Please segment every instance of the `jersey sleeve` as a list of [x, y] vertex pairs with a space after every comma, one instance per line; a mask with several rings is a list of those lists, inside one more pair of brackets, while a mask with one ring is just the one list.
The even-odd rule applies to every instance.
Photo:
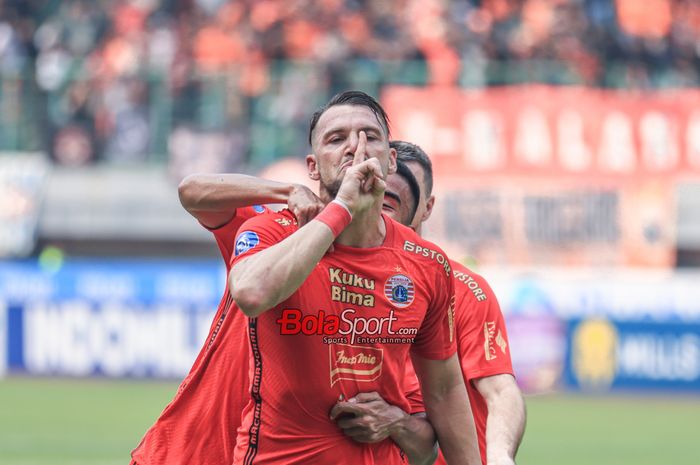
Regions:
[[237, 208], [231, 219], [226, 223], [213, 229], [203, 225], [202, 226], [213, 234], [222, 257], [228, 269], [230, 268], [230, 261], [234, 251], [235, 242], [237, 233], [241, 225], [249, 219], [262, 214], [271, 212], [268, 208], [263, 206], [251, 206], [247, 207]]
[[476, 274], [471, 273], [467, 275], [467, 280], [471, 278], [472, 285], [457, 281], [457, 292], [456, 319], [457, 333], [460, 361], [466, 379], [474, 379], [501, 374], [513, 374], [510, 351], [505, 322], [497, 298], [484, 278]]
[[456, 341], [454, 329], [454, 284], [449, 267], [436, 266], [428, 268], [428, 272], [433, 274], [432, 287], [433, 293], [423, 322], [419, 330], [412, 348], [417, 355], [431, 360], [443, 360], [448, 358], [456, 352]]
[[265, 215], [259, 215], [250, 219], [241, 225], [234, 244], [229, 268], [234, 266], [239, 261], [253, 255], [281, 241], [295, 231], [297, 223], [292, 214], [287, 209], [279, 213], [272, 213]]

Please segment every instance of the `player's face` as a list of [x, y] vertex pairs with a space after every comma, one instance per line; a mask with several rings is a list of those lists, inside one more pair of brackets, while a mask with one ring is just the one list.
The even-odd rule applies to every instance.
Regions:
[[382, 211], [396, 221], [406, 226], [410, 226], [413, 219], [411, 215], [416, 201], [406, 180], [401, 176], [397, 174], [388, 175], [386, 182], [386, 187]]
[[320, 191], [328, 194], [331, 198], [335, 197], [342, 181], [344, 174], [348, 167], [352, 165], [360, 137], [360, 132], [364, 131], [367, 137], [366, 152], [366, 158], [374, 157], [379, 159], [384, 175], [395, 170], [395, 151], [389, 148], [387, 134], [375, 115], [368, 107], [353, 105], [336, 105], [324, 112], [318, 122], [313, 135], [313, 154], [307, 157], [307, 164], [311, 178], [320, 181]]
[[422, 221], [427, 209], [426, 187], [425, 182], [425, 173], [422, 167], [417, 163], [411, 162], [406, 164], [411, 171], [418, 182], [420, 189], [420, 196], [414, 217], [410, 225], [412, 229], [419, 231]]

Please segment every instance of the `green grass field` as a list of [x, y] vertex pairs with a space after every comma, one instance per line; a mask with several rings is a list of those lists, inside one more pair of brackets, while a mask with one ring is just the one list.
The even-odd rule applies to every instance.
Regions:
[[[0, 381], [0, 465], [128, 465], [130, 451], [172, 396], [176, 388], [176, 383], [87, 380], [8, 379]], [[518, 458], [519, 465], [700, 465], [700, 397], [589, 397], [559, 396], [528, 397], [528, 427]]]

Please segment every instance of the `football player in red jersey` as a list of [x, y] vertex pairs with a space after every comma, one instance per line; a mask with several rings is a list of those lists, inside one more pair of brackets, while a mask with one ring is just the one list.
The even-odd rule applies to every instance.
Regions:
[[[234, 305], [227, 288], [221, 300], [205, 342], [190, 371], [180, 385], [174, 398], [147, 432], [136, 449], [132, 453], [132, 462], [141, 465], [228, 465], [232, 463], [236, 437], [241, 418], [240, 414], [248, 399], [248, 355], [247, 318]], [[189, 175], [178, 187], [182, 206], [213, 234], [228, 271], [235, 246], [235, 240], [239, 227], [248, 219], [271, 212], [266, 208], [254, 204], [273, 203], [286, 203], [302, 224], [317, 214], [324, 205], [306, 186], [276, 182], [239, 174]]]
[[[477, 429], [482, 463], [492, 465], [511, 465], [523, 435], [525, 423], [525, 408], [521, 393], [514, 379], [505, 324], [497, 299], [485, 279], [457, 262], [451, 261], [455, 282], [456, 305], [455, 321], [461, 367]], [[414, 144], [393, 140], [390, 145], [397, 150], [397, 158], [410, 168], [415, 177], [397, 174], [388, 177], [385, 198], [385, 209], [394, 219], [412, 227], [419, 233], [423, 222], [429, 218], [434, 204], [432, 193], [432, 165], [424, 151]], [[397, 427], [394, 422], [400, 422], [407, 414], [396, 407], [388, 404], [376, 393], [362, 393], [352, 400], [352, 404], [341, 402], [336, 407], [337, 412], [353, 413], [357, 418], [341, 423], [351, 437], [364, 442], [380, 439]], [[420, 393], [416, 378], [408, 377], [406, 391]], [[422, 187], [418, 196], [413, 185], [417, 177]], [[420, 411], [419, 400], [410, 410]], [[410, 442], [410, 434], [402, 440]], [[436, 463], [445, 463], [441, 456]]]
[[[247, 367], [248, 359], [247, 320], [241, 312], [236, 311], [229, 313], [232, 303], [227, 290], [214, 318], [206, 341], [190, 372], [181, 385], [175, 398], [149, 430], [132, 454], [143, 463], [193, 464], [200, 463], [229, 465], [232, 461], [232, 453], [240, 420], [240, 414], [248, 399], [248, 370], [227, 370], [222, 373], [215, 372], [210, 378], [202, 379], [204, 371], [217, 356], [218, 345], [213, 344], [223, 327], [230, 341], [237, 341], [237, 360], [232, 360], [232, 365]], [[235, 244], [235, 237], [241, 224], [250, 218], [271, 211], [255, 204], [286, 203], [301, 225], [305, 224], [319, 212], [323, 205], [316, 195], [302, 185], [271, 181], [241, 174], [197, 174], [186, 177], [178, 187], [182, 206], [213, 234], [228, 270]], [[412, 465], [434, 462], [435, 434], [427, 421], [418, 396], [419, 412], [414, 415], [403, 414], [401, 409], [394, 407], [390, 430], [384, 429], [381, 437], [372, 436], [372, 443], [389, 437], [400, 446]], [[397, 163], [397, 172], [411, 181], [411, 191], [399, 194], [407, 199], [419, 198], [419, 186], [410, 170], [402, 163]], [[230, 391], [210, 389], [207, 381], [228, 383]], [[417, 205], [413, 202], [410, 207], [412, 211], [399, 217], [413, 217]], [[201, 416], [207, 411], [223, 414], [221, 418], [210, 414], [206, 419]], [[393, 193], [387, 192], [394, 202], [402, 202]], [[232, 321], [223, 325], [225, 319]], [[408, 205], [408, 199], [402, 203]]]
[[405, 463], [405, 457], [393, 443], [359, 444], [342, 435], [327, 416], [338, 398], [352, 398], [363, 390], [378, 391], [389, 403], [409, 408], [402, 386], [409, 347], [421, 382], [426, 409], [449, 463], [480, 463], [475, 432], [468, 400], [455, 353], [451, 268], [443, 252], [381, 213], [385, 176], [395, 168], [395, 152], [389, 149], [386, 116], [374, 99], [358, 91], [340, 94], [313, 116], [310, 135], [313, 152], [307, 159], [310, 175], [320, 181], [320, 197], [328, 206], [313, 220], [300, 229], [289, 212], [252, 218], [240, 228], [229, 282], [233, 298], [249, 319], [251, 395], [239, 433], [234, 459], [234, 464], [297, 463]]
[[[219, 308], [205, 345], [197, 358], [190, 373], [183, 382], [175, 398], [148, 432], [133, 454], [140, 464], [161, 463], [230, 463], [230, 450], [235, 443], [235, 426], [240, 423], [240, 417], [230, 412], [240, 411], [246, 383], [245, 370], [220, 370], [214, 369], [224, 357], [234, 366], [247, 359], [247, 341], [242, 337], [242, 330], [246, 323], [241, 313], [234, 311], [226, 318], [232, 302], [224, 298]], [[242, 175], [197, 175], [188, 177], [180, 186], [180, 196], [184, 207], [214, 234], [224, 259], [228, 262], [234, 246], [233, 239], [239, 226], [246, 219], [265, 212], [264, 207], [245, 207], [255, 203], [271, 203], [288, 201], [290, 207], [302, 224], [317, 213], [320, 207], [319, 200], [303, 187], [263, 180]], [[430, 451], [434, 441], [431, 427], [425, 422], [412, 417], [403, 417], [401, 421], [393, 420], [391, 436], [407, 454], [412, 463], [425, 463], [425, 450]], [[211, 388], [218, 383], [239, 386], [240, 395]], [[227, 352], [217, 346], [237, 347], [236, 358], [221, 356]], [[220, 331], [229, 342], [222, 344], [216, 341]], [[418, 188], [414, 181], [413, 197], [417, 197]], [[206, 368], [212, 376], [202, 377]], [[421, 442], [418, 437], [427, 438]]]

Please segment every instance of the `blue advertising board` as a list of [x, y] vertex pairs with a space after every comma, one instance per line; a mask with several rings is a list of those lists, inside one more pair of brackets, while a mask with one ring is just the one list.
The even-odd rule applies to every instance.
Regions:
[[217, 261], [172, 261], [105, 260], [101, 261], [80, 261], [67, 264], [55, 272], [44, 271], [37, 264], [29, 262], [0, 263], [0, 354], [3, 358], [0, 371], [37, 375], [181, 378], [187, 373], [205, 338], [225, 287], [225, 268]]
[[[31, 375], [183, 378], [189, 370], [211, 325], [213, 315], [225, 290], [225, 268], [220, 260], [125, 260], [71, 260], [57, 269], [45, 269], [31, 261], [0, 262], [0, 375], [18, 373]], [[681, 276], [679, 280], [670, 279], [657, 288], [667, 294], [671, 288], [673, 299], [645, 299], [644, 303], [628, 298], [633, 292], [617, 292], [618, 286], [607, 288], [597, 281], [588, 292], [577, 286], [579, 298], [566, 297], [567, 293], [548, 288], [551, 304], [546, 312], [531, 303], [542, 300], [540, 294], [517, 294], [524, 310], [510, 307], [507, 290], [502, 292], [516, 372], [522, 387], [533, 392], [548, 391], [561, 385], [574, 390], [660, 389], [700, 391], [700, 321], [697, 301], [691, 302], [685, 290], [692, 288], [692, 276]], [[600, 295], [611, 295], [616, 308], [590, 303]]]
[[599, 318], [571, 320], [567, 328], [567, 347], [564, 380], [566, 386], [575, 389], [596, 391], [613, 390], [691, 390], [700, 391], [700, 324], [694, 323], [635, 321], [614, 321]]

